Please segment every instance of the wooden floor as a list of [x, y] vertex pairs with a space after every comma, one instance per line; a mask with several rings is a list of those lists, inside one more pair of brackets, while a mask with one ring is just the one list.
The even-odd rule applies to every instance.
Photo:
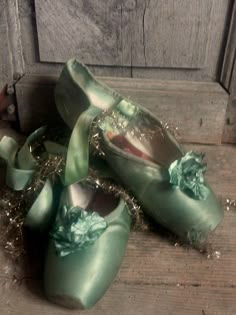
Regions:
[[[93, 309], [86, 311], [70, 311], [56, 306], [47, 301], [44, 297], [41, 282], [42, 276], [40, 266], [17, 264], [13, 265], [1, 252], [0, 257], [0, 314], [29, 315], [64, 315], [68, 314], [109, 315], [188, 315], [236, 315], [236, 209], [232, 207], [225, 214], [224, 221], [210, 237], [209, 242], [211, 249], [208, 256], [200, 253], [193, 249], [187, 249], [161, 236], [158, 231], [154, 232], [143, 232], [139, 231], [131, 233], [126, 254], [120, 271], [113, 284], [104, 297]], [[187, 149], [206, 152], [208, 164], [208, 179], [219, 198], [223, 199], [236, 197], [236, 146], [186, 145]]]

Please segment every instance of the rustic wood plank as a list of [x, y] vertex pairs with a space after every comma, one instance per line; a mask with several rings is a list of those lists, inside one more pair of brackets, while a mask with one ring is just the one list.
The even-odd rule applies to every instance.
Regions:
[[184, 68], [203, 68], [205, 64], [213, 4], [213, 0], [202, 1], [198, 0], [191, 1], [183, 0], [176, 1], [172, 0], [163, 0], [157, 1], [143, 0], [121, 2], [116, 0], [96, 1], [70, 1], [70, 5], [65, 5], [65, 1], [35, 1], [37, 24], [39, 42], [40, 60], [50, 62], [64, 62], [73, 55], [81, 56], [83, 62], [97, 65], [150, 66]]
[[210, 27], [208, 31], [210, 32], [209, 38], [205, 66], [203, 69], [190, 71], [189, 69], [184, 69], [184, 71], [180, 69], [152, 68], [133, 68], [133, 77], [148, 78], [168, 80], [184, 80], [215, 81], [219, 82], [221, 67], [222, 63], [225, 44], [228, 34], [228, 24], [230, 23], [230, 19], [232, 11], [232, 1], [214, 0], [211, 15], [209, 18], [211, 19]]
[[2, 0], [0, 3], [0, 38], [1, 42], [0, 49], [0, 90], [7, 83], [13, 83], [13, 77], [16, 79], [23, 74], [23, 60], [21, 42], [20, 30], [18, 10], [18, 0], [14, 0], [10, 1]]
[[[82, 312], [89, 315], [99, 314], [123, 314], [132, 315], [136, 314], [187, 315], [234, 315], [236, 311], [235, 295], [236, 291], [236, 277], [235, 234], [236, 214], [235, 207], [225, 212], [225, 218], [223, 222], [209, 238], [209, 242], [212, 246], [212, 257], [208, 258], [194, 249], [174, 246], [174, 242], [162, 236], [158, 232], [132, 232], [129, 242], [127, 252], [120, 271], [113, 284], [104, 297], [93, 309]], [[69, 314], [67, 310], [51, 304], [45, 300], [41, 285], [41, 271], [40, 261], [36, 268], [31, 264], [25, 266], [26, 270], [20, 270], [21, 266], [9, 262], [1, 251], [0, 256], [0, 313], [7, 314], [22, 315], [39, 314], [52, 315], [56, 314], [60, 315]], [[205, 151], [209, 165], [208, 180], [218, 196], [235, 198], [236, 192], [236, 172], [232, 171], [236, 169], [236, 146], [220, 146], [186, 145], [187, 150]], [[19, 276], [20, 271], [23, 281], [15, 282], [13, 276]], [[81, 313], [77, 311], [70, 311], [71, 315]], [[220, 253], [219, 258], [214, 254], [216, 250]]]
[[43, 125], [54, 125], [61, 121], [57, 112], [56, 107], [54, 101], [54, 94], [55, 78], [51, 82], [47, 80], [45, 83], [40, 80], [40, 76], [37, 84], [21, 85], [21, 79], [16, 85], [16, 92], [18, 108], [18, 113], [21, 131], [27, 133]]
[[234, 0], [234, 4], [232, 12], [232, 17], [228, 39], [221, 76], [221, 82], [226, 89], [230, 92], [230, 96], [226, 113], [226, 123], [224, 129], [222, 141], [226, 143], [236, 143], [236, 64], [235, 60], [236, 54], [236, 3]]
[[[77, 310], [67, 310], [51, 304], [42, 297], [40, 290], [31, 291], [32, 287], [26, 288], [30, 281], [24, 281], [20, 287], [8, 283], [6, 279], [0, 279], [1, 295], [1, 303], [0, 310], [1, 314], [28, 315], [34, 314], [37, 315], [59, 315], [74, 314], [97, 315], [137, 315], [147, 314], [154, 315], [158, 314], [163, 315], [234, 315], [236, 311], [235, 292], [235, 288], [212, 288], [210, 291], [208, 287], [172, 287], [163, 285], [157, 286], [153, 286], [133, 284], [116, 284], [115, 282], [105, 296], [93, 309], [81, 312]], [[156, 267], [158, 273], [158, 261]], [[36, 281], [35, 287], [39, 284]]]
[[[40, 62], [38, 54], [39, 54], [38, 45], [38, 38], [36, 26], [34, 6], [34, 0], [18, 0], [19, 6], [19, 12], [21, 32], [22, 45], [24, 49], [25, 72], [29, 73], [38, 74], [52, 74], [57, 75], [61, 72], [62, 66], [61, 64], [43, 63]], [[99, 66], [92, 66], [93, 71], [98, 75], [115, 76], [124, 76], [131, 77], [131, 71], [130, 67], [113, 67], [107, 66], [103, 67]]]
[[225, 143], [236, 143], [236, 100], [230, 98], [229, 99], [229, 100], [226, 112], [225, 126], [224, 127], [222, 138], [222, 142]]
[[[211, 143], [221, 143], [221, 140], [228, 97], [227, 93], [216, 83], [181, 82], [171, 81], [159, 81], [151, 80], [104, 78], [103, 76], [102, 80], [113, 88], [115, 88], [126, 96], [145, 106], [165, 122], [171, 123], [178, 126], [182, 142]], [[55, 118], [56, 111], [53, 99], [53, 89], [56, 79], [56, 77], [25, 76], [16, 86], [19, 116], [22, 132], [28, 132], [41, 124], [53, 122]]]
[[21, 30], [20, 26], [19, 13], [18, 0], [12, 0], [10, 1], [6, 1], [6, 7], [8, 24], [9, 34], [9, 44], [11, 52], [11, 60], [12, 64], [13, 74], [12, 76], [17, 80], [21, 76], [24, 74], [24, 61], [22, 44], [21, 39]]
[[230, 27], [229, 29], [227, 42], [225, 51], [223, 64], [221, 72], [221, 79], [220, 77], [221, 82], [224, 86], [224, 87], [230, 91], [233, 87], [231, 85], [232, 75], [235, 63], [236, 43], [236, 3], [234, 0], [232, 10]]
[[[122, 66], [104, 66], [98, 65], [90, 67], [96, 75], [120, 77], [130, 77], [151, 78], [169, 80], [178, 80], [219, 81], [219, 75], [220, 65], [222, 62], [222, 47], [224, 47], [224, 42], [227, 35], [227, 27], [231, 10], [231, 0], [214, 0], [213, 5], [211, 19], [210, 34], [208, 44], [208, 48], [207, 59], [205, 63], [205, 67], [196, 71], [196, 69], [162, 68], [141, 67], [136, 67], [133, 65], [128, 67]], [[61, 64], [49, 63], [40, 63], [39, 54], [38, 41], [33, 0], [19, 0], [19, 13], [20, 17], [22, 45], [24, 48], [25, 72], [35, 74], [53, 74], [58, 75], [61, 70]]]
[[12, 66], [11, 61], [9, 56], [11, 55], [9, 43], [8, 38], [8, 28], [7, 24], [2, 24], [1, 26], [1, 20], [0, 23], [0, 37], [1, 41], [0, 50], [0, 91], [6, 83], [11, 82], [12, 76]]

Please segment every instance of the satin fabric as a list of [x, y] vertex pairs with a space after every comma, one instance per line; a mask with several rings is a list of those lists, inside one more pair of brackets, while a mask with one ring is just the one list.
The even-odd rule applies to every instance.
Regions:
[[[30, 146], [40, 137], [45, 133], [46, 127], [41, 127], [32, 133], [26, 140], [26, 141], [22, 147], [12, 138], [5, 136], [3, 138], [0, 142], [0, 156], [6, 161], [7, 165], [6, 182], [7, 186], [16, 191], [21, 191], [28, 188], [37, 170], [37, 162], [31, 152]], [[53, 208], [54, 202], [53, 188], [50, 180], [48, 179], [43, 186], [36, 199], [33, 203], [30, 209], [25, 209], [27, 214], [26, 216], [25, 223], [29, 228], [42, 232], [49, 229], [51, 221], [55, 214], [55, 209]], [[50, 149], [50, 144], [48, 144], [48, 149]]]
[[[119, 269], [126, 249], [131, 223], [131, 218], [128, 207], [121, 198], [117, 207], [109, 214], [104, 217], [106, 224], [106, 228], [97, 239], [93, 236], [93, 243], [72, 253], [67, 253], [66, 257], [61, 257], [57, 253], [54, 241], [50, 236], [49, 244], [46, 256], [44, 279], [45, 292], [48, 298], [53, 301], [66, 307], [79, 308], [88, 308], [93, 306], [104, 294], [111, 284]], [[64, 191], [61, 196], [61, 206], [71, 206], [76, 205], [69, 197], [68, 193], [70, 186], [67, 184], [77, 182], [88, 175], [89, 158], [88, 145], [89, 126], [98, 112], [96, 108], [90, 108], [85, 114], [80, 116], [79, 121], [72, 134], [68, 150], [64, 147], [51, 142], [45, 142], [45, 147], [48, 154], [63, 154], [67, 153], [67, 159], [63, 181], [65, 186]], [[45, 129], [41, 128], [28, 137], [25, 143], [21, 148], [12, 138], [4, 137], [0, 143], [0, 156], [6, 160], [7, 164], [7, 184], [14, 190], [23, 190], [29, 187], [31, 181], [37, 169], [37, 162], [31, 152], [30, 146], [44, 133]], [[39, 232], [48, 232], [49, 228], [53, 225], [53, 221], [57, 212], [57, 202], [59, 195], [52, 186], [51, 182], [48, 178], [29, 210], [26, 216], [25, 223], [30, 228]], [[99, 169], [103, 169], [104, 165], [97, 160], [96, 162]], [[107, 170], [102, 173], [109, 176]]]
[[[197, 243], [206, 238], [207, 234], [214, 229], [221, 221], [223, 217], [223, 211], [213, 192], [206, 182], [206, 186], [210, 189], [206, 200], [196, 200], [192, 198], [175, 186], [170, 184], [169, 179], [168, 168], [170, 165], [167, 160], [173, 161], [184, 156], [184, 151], [173, 136], [165, 129], [165, 140], [160, 152], [163, 157], [160, 164], [148, 162], [132, 155], [126, 153], [113, 145], [103, 132], [103, 147], [105, 151], [105, 158], [111, 168], [119, 179], [135, 196], [148, 214], [156, 221], [160, 223], [175, 233], [180, 237], [191, 243]], [[63, 70], [56, 89], [56, 103], [59, 111], [62, 117], [69, 126], [74, 126], [76, 117], [78, 118], [85, 109], [88, 111], [96, 106], [98, 112], [111, 107], [121, 109], [125, 114], [129, 115], [131, 109], [138, 106], [141, 112], [150, 116], [157, 125], [161, 125], [160, 121], [148, 111], [142, 107], [123, 97], [95, 79], [85, 66], [75, 60], [69, 60]], [[88, 136], [84, 141], [87, 153], [88, 140]], [[84, 128], [88, 130], [89, 124]], [[81, 100], [86, 100], [86, 102], [81, 103]], [[81, 145], [80, 150], [84, 150]]]
[[[129, 188], [148, 214], [156, 221], [166, 227], [177, 235], [182, 239], [190, 243], [195, 244], [206, 240], [208, 233], [214, 230], [221, 221], [223, 217], [223, 212], [221, 206], [217, 200], [215, 195], [206, 181], [206, 186], [209, 192], [205, 200], [198, 200], [190, 197], [184, 192], [174, 185], [170, 184], [168, 170], [153, 163], [148, 161], [144, 161], [140, 158], [132, 156], [124, 152], [110, 143], [110, 141], [104, 136], [107, 159], [110, 165], [116, 172], [116, 174], [120, 181]], [[124, 165], [126, 166], [124, 172]]]
[[[45, 271], [44, 275], [45, 291], [48, 298], [55, 303], [71, 308], [77, 308], [84, 309], [89, 308], [96, 304], [99, 299], [101, 299], [110, 286], [120, 267], [126, 248], [130, 230], [131, 220], [128, 209], [124, 201], [120, 200], [119, 204], [111, 213], [104, 217], [107, 224], [107, 228], [99, 237], [94, 244], [76, 251], [64, 257], [59, 257], [56, 253], [55, 246], [52, 239], [50, 240], [46, 258]], [[71, 200], [65, 196], [68, 188], [65, 187], [64, 196], [60, 203], [71, 208]]]

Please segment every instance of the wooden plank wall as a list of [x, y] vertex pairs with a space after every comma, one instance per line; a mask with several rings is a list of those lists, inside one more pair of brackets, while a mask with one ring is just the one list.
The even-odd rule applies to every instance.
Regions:
[[12, 67], [11, 58], [8, 58], [11, 54], [9, 42], [8, 29], [7, 13], [6, 6], [6, 1], [4, 0], [0, 2], [0, 37], [1, 41], [0, 48], [0, 90], [1, 90], [5, 83], [9, 81], [11, 79], [12, 75]]
[[236, 143], [236, 1], [234, 4], [232, 11], [232, 16], [228, 39], [226, 49], [221, 76], [221, 82], [224, 87], [229, 91], [230, 95], [229, 102], [226, 115], [226, 122], [224, 130], [223, 138], [223, 142], [230, 143]]
[[[146, 56], [152, 64], [158, 60], [162, 63], [166, 61], [170, 65], [175, 65], [184, 66], [186, 59], [189, 69], [162, 67], [136, 67], [133, 62], [135, 58], [139, 64], [143, 62], [144, 51], [143, 46], [142, 28], [143, 24], [141, 23], [136, 35], [137, 49], [133, 47], [133, 55], [138, 54], [143, 57], [133, 57], [131, 66], [118, 67], [104, 66], [93, 65], [92, 69], [96, 75], [113, 76], [119, 76], [174, 80], [185, 80], [214, 81], [219, 78], [219, 70], [222, 60], [222, 49], [224, 46], [232, 0], [225, 0], [186, 1], [186, 9], [190, 4], [190, 13], [194, 7], [193, 3], [196, 3], [196, 9], [199, 13], [199, 17], [205, 14], [200, 12], [204, 7], [209, 14], [203, 25], [210, 27], [205, 29], [205, 33], [196, 26], [199, 20], [191, 22], [187, 19], [188, 14], [181, 17], [181, 20], [185, 26], [194, 25], [192, 31], [196, 36], [192, 38], [193, 42], [186, 41], [187, 46], [177, 47], [183, 42], [181, 38], [178, 43], [173, 39], [173, 47], [167, 36], [171, 34], [175, 22], [171, 21], [171, 28], [167, 25], [163, 31], [163, 40], [158, 50], [162, 45], [169, 49], [163, 50], [163, 55], [158, 56], [157, 52], [152, 58], [152, 51], [158, 51], [151, 46], [153, 45], [146, 31], [145, 42], [150, 43], [147, 46]], [[61, 68], [61, 64], [49, 63], [40, 63], [40, 58], [39, 51], [44, 49], [40, 43], [40, 38], [46, 38], [47, 31], [43, 32], [43, 29], [39, 29], [39, 34], [37, 33], [36, 20], [40, 25], [47, 21], [50, 27], [48, 17], [53, 10], [58, 13], [59, 20], [57, 20], [59, 33], [62, 20], [64, 24], [66, 32], [65, 37], [74, 40], [79, 37], [76, 27], [76, 17], [76, 12], [78, 12], [78, 4], [82, 1], [75, 1], [71, 0], [69, 3], [72, 8], [69, 13], [66, 12], [67, 8], [60, 11], [56, 11], [65, 2], [61, 0], [56, 1], [54, 8], [50, 10], [52, 1], [40, 1], [36, 2], [36, 13], [34, 9], [33, 0], [19, 0], [19, 12], [22, 34], [22, 45], [24, 48], [25, 72], [36, 74], [58, 74]], [[148, 6], [155, 8], [158, 2], [164, 16], [168, 13], [169, 20], [173, 20], [173, 13], [171, 10], [167, 12], [163, 11], [166, 7], [166, 1], [146, 1], [136, 1], [138, 4], [139, 15], [145, 11], [146, 29], [150, 33], [154, 28], [153, 24], [148, 25], [149, 21], [153, 21], [152, 13]], [[201, 42], [204, 38], [207, 39], [207, 48], [206, 59], [204, 56], [204, 44], [194, 48], [196, 55], [192, 62], [189, 58], [190, 53], [184, 56], [180, 55], [190, 46]], [[134, 0], [125, 1], [124, 16], [128, 22], [134, 7]], [[123, 43], [124, 47], [130, 47], [130, 39], [124, 36]], [[49, 45], [51, 51], [44, 54], [56, 54], [57, 46], [53, 47]], [[95, 21], [96, 17], [86, 16], [86, 10], [84, 10], [85, 22], [89, 19]], [[66, 51], [70, 51], [70, 47], [74, 42], [65, 43]], [[178, 48], [178, 60], [175, 60], [174, 48]], [[202, 64], [202, 68], [197, 70], [190, 67], [193, 62], [191, 67]], [[69, 29], [69, 24], [75, 33], [68, 35]], [[175, 2], [172, 0], [167, 1], [175, 8]], [[114, 3], [118, 1], [106, 0], [104, 3]], [[43, 21], [39, 20], [42, 13], [49, 11], [42, 17]], [[186, 29], [181, 34], [186, 37]], [[98, 48], [99, 55], [104, 54]], [[112, 12], [107, 12], [107, 15], [112, 16]], [[44, 8], [44, 4], [48, 4], [48, 8]], [[57, 36], [53, 36], [52, 40], [56, 40]], [[86, 1], [88, 7], [91, 1]], [[98, 0], [92, 3], [100, 3]], [[124, 55], [121, 59], [127, 59]], [[146, 12], [144, 5], [146, 2]], [[103, 23], [99, 21], [99, 25]], [[199, 31], [199, 35], [195, 34]], [[205, 35], [209, 32], [209, 36]]]
[[[131, 28], [135, 13], [137, 19], [142, 20], [140, 16], [144, 17], [144, 24], [141, 23], [136, 35], [137, 50], [141, 53], [142, 58], [136, 57], [130, 61], [130, 66], [104, 66], [93, 65], [89, 68], [97, 75], [117, 77], [122, 77], [145, 78], [161, 80], [172, 80], [205, 81], [203, 82], [215, 81], [219, 76], [219, 71], [222, 59], [222, 50], [224, 47], [224, 41], [227, 31], [227, 26], [231, 12], [232, 0], [214, 0], [186, 2], [186, 6], [181, 6], [182, 10], [189, 9], [191, 13], [194, 7], [198, 13], [196, 20], [191, 22], [187, 19], [186, 14], [179, 18], [185, 26], [193, 26], [193, 45], [204, 39], [207, 43], [207, 50], [205, 55], [204, 46], [195, 48], [196, 53], [201, 57], [194, 57], [191, 64], [189, 57], [190, 54], [186, 56], [181, 55], [183, 51], [179, 50], [178, 61], [173, 59], [175, 46], [181, 42], [181, 37], [179, 42], [173, 41], [173, 48], [168, 40], [162, 42], [163, 46], [172, 48], [163, 50], [163, 54], [158, 56], [153, 48], [148, 34], [153, 30], [155, 25], [152, 24], [154, 11], [159, 2], [160, 8], [165, 17], [167, 14], [171, 23], [171, 27], [167, 25], [162, 34], [170, 33], [175, 24], [173, 20], [173, 12], [167, 8], [165, 1], [134, 1], [130, 0], [125, 2], [122, 10], [123, 17], [126, 21], [123, 28], [124, 33], [123, 44], [130, 51], [130, 41], [128, 37], [129, 32], [124, 27]], [[78, 14], [78, 9], [80, 9], [84, 18], [84, 22], [89, 21], [95, 23], [97, 20], [99, 33], [100, 35], [99, 26], [104, 31], [104, 23], [89, 12], [88, 8], [91, 7], [91, 1], [86, 1], [85, 7], [80, 8], [81, 1], [70, 0], [70, 5], [63, 9], [63, 1], [36, 1], [36, 11], [32, 0], [18, 0], [19, 6], [19, 16], [21, 31], [22, 46], [24, 47], [24, 53], [25, 71], [27, 75], [54, 75], [58, 76], [62, 67], [61, 63], [47, 62], [54, 61], [53, 57], [59, 51], [57, 44], [60, 48], [60, 41], [65, 40], [63, 53], [70, 51], [70, 47], [75, 39], [80, 40], [78, 34], [82, 34], [77, 29], [76, 23], [79, 19]], [[159, 115], [168, 116], [173, 123], [177, 125], [184, 125], [183, 120], [180, 119], [181, 113], [177, 110], [176, 116], [173, 111], [174, 108], [178, 109], [178, 104], [172, 105], [177, 101], [181, 104], [185, 103], [184, 108], [192, 108], [184, 111], [188, 116], [191, 113], [197, 113], [194, 127], [190, 133], [193, 137], [192, 141], [205, 142], [207, 133], [204, 128], [209, 125], [212, 131], [208, 134], [209, 138], [208, 142], [216, 143], [220, 143], [220, 134], [224, 116], [226, 99], [221, 103], [213, 97], [217, 94], [213, 94], [207, 102], [206, 93], [199, 93], [199, 97], [192, 90], [192, 94], [182, 98], [180, 94], [176, 100], [170, 96], [163, 96], [164, 94], [158, 98], [164, 103], [155, 109]], [[17, 89], [22, 91], [18, 96], [20, 109], [24, 108], [20, 116], [25, 118], [21, 123], [24, 131], [31, 129], [29, 125], [33, 120], [28, 119], [32, 114], [32, 108], [39, 114], [48, 112], [46, 105], [52, 102], [50, 97], [51, 93], [44, 83], [40, 84], [41, 88], [44, 84], [43, 91], [47, 91], [49, 96], [45, 99], [42, 93], [36, 92], [34, 95], [35, 87], [34, 82], [31, 87], [29, 82], [27, 88], [24, 80]], [[185, 59], [190, 69], [171, 67], [173, 68], [151, 67], [137, 67], [134, 63], [134, 59], [139, 63], [140, 61], [144, 56], [143, 33], [148, 47], [145, 52], [147, 58], [148, 54], [151, 65], [155, 60], [161, 63], [165, 61], [171, 65], [175, 65], [184, 66]], [[205, 33], [201, 30], [197, 28], [196, 24], [202, 16], [206, 28]], [[116, 12], [119, 16], [121, 10], [120, 1], [111, 0], [107, 0], [103, 3], [119, 4]], [[50, 35], [52, 32], [53, 23], [50, 24], [50, 18], [57, 26], [55, 36]], [[217, 111], [217, 119], [212, 116], [206, 119], [206, 114], [212, 113]], [[185, 140], [190, 141], [189, 129], [186, 133]], [[59, 34], [62, 30], [62, 22], [64, 26], [65, 37]], [[127, 59], [127, 53], [124, 51], [124, 56], [120, 57], [121, 61]], [[207, 8], [208, 15], [207, 20], [202, 9]], [[103, 54], [98, 44], [98, 58]], [[168, 0], [169, 5], [172, 4], [172, 9], [175, 8], [175, 2]], [[199, 69], [191, 68], [197, 65], [200, 67], [200, 62], [203, 68]], [[108, 6], [107, 10], [107, 15], [112, 16]], [[93, 49], [93, 43], [89, 42], [87, 48], [92, 47]], [[145, 100], [141, 99], [141, 95], [138, 100], [145, 104]], [[190, 45], [187, 39], [187, 46], [183, 46], [183, 50]], [[60, 38], [59, 44], [52, 42]], [[38, 119], [39, 122], [43, 121], [46, 116], [42, 116], [42, 119]], [[169, 100], [171, 103], [164, 108], [163, 104], [167, 104]], [[154, 51], [152, 58], [148, 52]], [[185, 36], [186, 29], [180, 34]], [[102, 4], [99, 10], [105, 10]], [[41, 62], [41, 58], [49, 61], [45, 62]], [[133, 49], [132, 54], [136, 54], [136, 49]], [[46, 24], [49, 30], [43, 28]], [[149, 99], [146, 105], [151, 104]], [[164, 24], [164, 19], [159, 21]], [[111, 36], [111, 42], [115, 39]], [[199, 32], [199, 37], [195, 34]], [[211, 88], [208, 92], [210, 96]], [[200, 98], [204, 95], [204, 100]], [[215, 123], [220, 123], [217, 127]], [[172, 109], [170, 113], [167, 110]], [[204, 117], [202, 126], [202, 117]], [[22, 99], [20, 95], [24, 95]], [[52, 44], [48, 43], [50, 40]]]
[[147, 1], [139, 0], [120, 1], [116, 0], [94, 1], [70, 1], [70, 5], [66, 6], [64, 1], [53, 0], [35, 1], [39, 44], [40, 60], [48, 62], [65, 62], [74, 55], [81, 58], [84, 63], [93, 65], [136, 66], [175, 68], [201, 68], [205, 66], [207, 49], [210, 33], [211, 13], [213, 9], [213, 0], [204, 1], [200, 0], [191, 1], [183, 0], [176, 1], [172, 0]]
[[[100, 77], [104, 82], [121, 93], [146, 107], [159, 118], [170, 125], [178, 127], [178, 131], [183, 142], [220, 144], [224, 125], [225, 114], [228, 101], [228, 95], [219, 84], [210, 82], [191, 82], [171, 81], [149, 80], [122, 78], [111, 78]], [[43, 124], [53, 123], [58, 114], [54, 102], [53, 91], [57, 77], [47, 77], [27, 75], [17, 84], [16, 89], [18, 103], [19, 117], [21, 125], [21, 129], [25, 132], [29, 132]]]
[[6, 83], [11, 84], [13, 83], [13, 80], [17, 80], [23, 74], [24, 70], [24, 63], [21, 43], [20, 28], [19, 16], [18, 11], [18, 0], [13, 0], [9, 1], [5, 0], [0, 0], [0, 38], [1, 42], [0, 47], [0, 90]]

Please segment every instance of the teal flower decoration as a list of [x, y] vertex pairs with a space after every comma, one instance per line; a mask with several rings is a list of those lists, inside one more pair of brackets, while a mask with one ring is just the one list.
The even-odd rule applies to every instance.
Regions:
[[203, 163], [204, 153], [197, 154], [191, 151], [185, 154], [182, 158], [174, 161], [169, 167], [170, 183], [178, 187], [183, 191], [190, 194], [193, 198], [198, 199], [206, 199], [208, 193], [208, 189], [205, 185], [204, 174], [207, 168], [206, 163]]
[[107, 226], [105, 219], [95, 212], [88, 212], [79, 207], [73, 207], [69, 208], [64, 206], [58, 218], [57, 219], [51, 235], [54, 241], [55, 246], [57, 254], [62, 257], [75, 252], [75, 251], [83, 249], [95, 243], [95, 242], [105, 230]]

